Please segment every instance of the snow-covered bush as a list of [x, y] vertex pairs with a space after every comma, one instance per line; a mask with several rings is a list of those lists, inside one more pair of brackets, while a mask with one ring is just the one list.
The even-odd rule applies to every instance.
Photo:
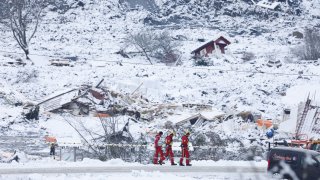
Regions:
[[167, 121], [164, 125], [165, 129], [174, 129], [174, 126], [172, 122], [171, 121]]
[[208, 58], [204, 57], [200, 57], [202, 58], [196, 58], [194, 61], [195, 66], [209, 66], [213, 65], [212, 61]]
[[199, 134], [194, 140], [194, 142], [193, 140], [194, 145], [199, 146], [205, 145], [206, 143], [206, 136], [203, 134]]
[[246, 147], [241, 148], [241, 150], [239, 151], [241, 155], [240, 158], [241, 156], [246, 160], [254, 160], [258, 157], [263, 157], [264, 155], [263, 156], [264, 151], [261, 146], [251, 146], [248, 148], [244, 148]]
[[155, 39], [154, 52], [155, 50], [154, 57], [155, 57], [160, 60], [160, 62], [167, 64], [172, 64], [176, 62], [180, 57], [178, 53], [178, 52], [177, 48], [179, 44], [175, 41], [173, 39], [167, 31], [165, 31], [158, 34]]
[[244, 52], [241, 59], [245, 62], [253, 60], [255, 57], [254, 53], [250, 52]]
[[39, 74], [39, 71], [37, 70], [32, 68], [30, 69], [26, 68], [28, 69], [23, 69], [18, 71], [15, 80], [16, 78], [15, 83], [24, 83], [32, 81], [32, 80], [37, 78]]
[[134, 34], [130, 34], [127, 38], [127, 43], [128, 41], [129, 45], [133, 46], [145, 56], [150, 63], [150, 64], [154, 64], [153, 63], [151, 58], [155, 58], [161, 62], [163, 63], [170, 64], [175, 63], [180, 57], [177, 49], [178, 45], [170, 35], [168, 32], [164, 31], [165, 32], [156, 33], [149, 31], [142, 31]]

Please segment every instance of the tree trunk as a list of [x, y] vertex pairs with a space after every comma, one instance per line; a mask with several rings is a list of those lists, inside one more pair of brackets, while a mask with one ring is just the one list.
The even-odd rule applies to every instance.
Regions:
[[25, 53], [26, 59], [27, 60], [31, 62], [31, 65], [34, 65], [34, 63], [29, 57], [29, 50], [27, 49], [23, 49], [24, 53]]
[[24, 52], [26, 56], [27, 61], [28, 60], [30, 60], [29, 55], [28, 57], [29, 53], [29, 50], [27, 49], [23, 49]]
[[147, 59], [150, 63], [152, 66], [153, 64], [151, 61], [151, 60], [148, 55], [145, 49], [143, 49], [143, 53], [144, 53]]

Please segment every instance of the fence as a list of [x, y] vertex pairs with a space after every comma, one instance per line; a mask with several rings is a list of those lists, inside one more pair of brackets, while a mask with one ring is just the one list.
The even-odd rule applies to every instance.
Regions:
[[[108, 160], [118, 158], [128, 162], [139, 162], [143, 164], [147, 164], [151, 163], [154, 155], [154, 149], [153, 144], [117, 144], [102, 143], [98, 144], [91, 144], [90, 146], [95, 149], [99, 153], [93, 153], [91, 149], [80, 148], [83, 150], [82, 154], [78, 154], [74, 156], [97, 158], [101, 160]], [[253, 160], [257, 156], [264, 157], [265, 153], [262, 148], [252, 147], [236, 147], [231, 149], [226, 146], [217, 146], [203, 145], [199, 146], [190, 144], [189, 149], [191, 156], [190, 160], [218, 160], [222, 159], [229, 160]], [[181, 150], [179, 142], [174, 142], [173, 147], [174, 155], [176, 159], [181, 157]], [[163, 150], [165, 149], [163, 146]]]

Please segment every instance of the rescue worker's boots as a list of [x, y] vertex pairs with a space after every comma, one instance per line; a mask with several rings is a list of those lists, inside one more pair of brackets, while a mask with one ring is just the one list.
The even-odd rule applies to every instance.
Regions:
[[186, 164], [186, 166], [192, 166], [192, 164]]
[[163, 161], [159, 160], [159, 163], [160, 165], [165, 164]]
[[173, 162], [174, 163], [171, 163], [172, 166], [176, 166], [177, 164]]
[[180, 163], [179, 166], [184, 166], [184, 164], [182, 163]]

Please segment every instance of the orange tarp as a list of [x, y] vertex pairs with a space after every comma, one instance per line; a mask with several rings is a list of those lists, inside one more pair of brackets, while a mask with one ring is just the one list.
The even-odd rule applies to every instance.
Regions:
[[259, 119], [255, 122], [258, 124], [256, 125], [260, 127], [265, 126], [267, 128], [269, 128], [273, 125], [272, 120], [265, 120]]
[[56, 143], [57, 141], [55, 137], [45, 136], [45, 141], [49, 143]]

